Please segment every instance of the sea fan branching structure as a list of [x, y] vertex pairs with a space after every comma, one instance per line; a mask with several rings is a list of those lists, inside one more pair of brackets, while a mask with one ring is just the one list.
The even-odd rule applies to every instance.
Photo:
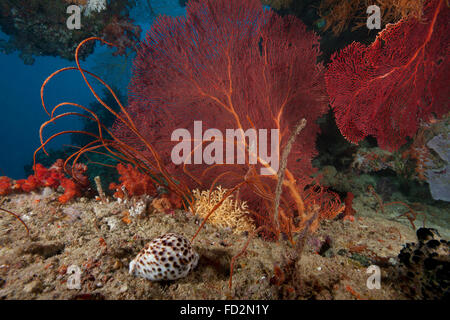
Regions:
[[357, 143], [368, 136], [376, 137], [379, 147], [389, 151], [398, 150], [407, 140], [415, 135], [420, 125], [442, 117], [449, 113], [448, 75], [449, 71], [449, 25], [450, 9], [446, 0], [427, 0], [422, 18], [411, 17], [394, 24], [389, 25], [379, 33], [375, 41], [368, 46], [355, 42], [333, 55], [326, 74], [326, 83], [331, 105], [334, 110], [337, 124], [341, 132], [350, 142]]
[[[251, 165], [248, 160], [242, 164], [198, 164], [172, 165], [171, 153], [176, 143], [169, 138], [177, 128], [187, 129], [194, 138], [194, 121], [201, 121], [204, 129], [214, 128], [224, 133], [228, 129], [241, 129], [245, 132], [249, 129], [263, 130], [279, 129], [280, 150], [283, 150], [296, 123], [303, 118], [307, 120], [307, 124], [294, 143], [287, 161], [287, 174], [283, 185], [287, 196], [282, 198], [281, 204], [284, 214], [292, 219], [306, 211], [301, 201], [303, 189], [312, 182], [311, 175], [314, 171], [310, 160], [316, 155], [315, 140], [319, 129], [315, 120], [327, 110], [323, 78], [323, 66], [316, 62], [320, 53], [318, 38], [315, 34], [306, 30], [306, 26], [294, 16], [282, 17], [270, 10], [264, 10], [258, 0], [236, 1], [192, 1], [188, 4], [186, 18], [161, 17], [156, 20], [137, 53], [134, 63], [133, 76], [129, 88], [129, 105], [127, 109], [134, 119], [139, 119], [138, 129], [147, 140], [156, 145], [163, 161], [173, 175], [180, 178], [191, 188], [212, 188], [219, 183], [230, 190], [241, 183], [247, 181], [241, 188], [240, 196], [246, 201], [258, 220], [264, 220], [264, 224], [271, 224], [277, 172], [265, 176], [258, 174], [264, 165], [259, 158], [257, 165]], [[113, 131], [126, 142], [145, 153], [145, 146], [119, 121]]]
[[[84, 132], [69, 130], [55, 135], [44, 141], [42, 131], [48, 124], [62, 117], [73, 115], [87, 117], [98, 124], [98, 134], [88, 133], [95, 138], [66, 161], [76, 161], [86, 152], [104, 152], [121, 162], [129, 162], [186, 200], [192, 209], [192, 189], [212, 190], [219, 184], [228, 190], [222, 201], [232, 194], [239, 194], [237, 200], [247, 201], [251, 213], [267, 235], [278, 237], [280, 233], [290, 234], [311, 225], [316, 229], [317, 225], [309, 220], [333, 217], [342, 211], [338, 196], [314, 184], [311, 160], [316, 154], [315, 141], [319, 128], [315, 121], [327, 111], [323, 74], [324, 68], [317, 60], [320, 54], [318, 36], [306, 30], [306, 26], [294, 16], [282, 17], [270, 10], [264, 9], [259, 0], [198, 0], [188, 2], [186, 17], [158, 17], [138, 49], [133, 68], [133, 76], [129, 86], [128, 107], [121, 106], [121, 113], [116, 113], [102, 101], [92, 88], [86, 76], [92, 76], [112, 91], [100, 78], [82, 69], [77, 58], [77, 68], [65, 68], [79, 70], [99, 102], [118, 118], [111, 131], [105, 127], [93, 112], [89, 116], [71, 112], [57, 115], [57, 111], [67, 104], [86, 110], [83, 106], [66, 103], [57, 106], [49, 114], [51, 118], [41, 129], [42, 149], [59, 134]], [[172, 133], [178, 129], [187, 130], [193, 138], [189, 141], [194, 145], [193, 151], [183, 157], [193, 156], [196, 150], [206, 148], [214, 143], [224, 143], [218, 138], [205, 141], [194, 136], [195, 123], [201, 121], [204, 130], [213, 128], [225, 134], [227, 129], [279, 131], [279, 150], [283, 151], [289, 145], [279, 169], [270, 166], [247, 140], [238, 138], [232, 142], [233, 146], [248, 153], [240, 163], [194, 163], [173, 164], [172, 152], [179, 141], [172, 141]], [[205, 218], [204, 222], [223, 202], [219, 202]], [[110, 140], [103, 137], [105, 131], [111, 135]], [[96, 38], [90, 38], [81, 43], [77, 51], [83, 44]], [[253, 155], [257, 160], [255, 164], [249, 160]], [[63, 70], [59, 70], [44, 83], [43, 89], [50, 78]], [[268, 174], [261, 174], [263, 168], [268, 170]], [[271, 157], [280, 155], [277, 149]], [[321, 208], [319, 213], [311, 207]]]

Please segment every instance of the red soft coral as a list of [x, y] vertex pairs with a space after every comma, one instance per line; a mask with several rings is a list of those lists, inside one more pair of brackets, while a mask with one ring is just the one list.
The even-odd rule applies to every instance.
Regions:
[[151, 177], [141, 172], [130, 164], [124, 165], [119, 163], [117, 166], [117, 170], [120, 175], [119, 181], [122, 182], [119, 184], [111, 183], [109, 189], [117, 192], [113, 195], [118, 198], [123, 198], [124, 194], [122, 190], [122, 186], [126, 191], [128, 196], [155, 195], [156, 193], [156, 189], [152, 180]]
[[54, 165], [48, 169], [44, 167], [44, 166], [40, 164], [36, 164], [35, 168], [35, 172], [34, 176], [41, 186], [56, 188], [60, 185], [60, 181], [65, 177], [62, 171], [55, 169]]
[[8, 195], [8, 194], [12, 192], [12, 183], [10, 178], [3, 176], [1, 177], [0, 178], [0, 196]]
[[65, 203], [76, 197], [81, 195], [80, 189], [78, 185], [72, 180], [67, 178], [63, 178], [60, 185], [64, 188], [64, 194], [59, 197], [58, 199], [61, 203]]
[[42, 186], [41, 182], [40, 181], [36, 176], [32, 175], [31, 175], [26, 179], [21, 179], [16, 181], [16, 185], [14, 187], [15, 189], [20, 191], [27, 192], [27, 193], [35, 190]]
[[27, 179], [21, 179], [16, 181], [12, 189], [11, 186], [11, 179], [4, 177], [0, 177], [0, 195], [7, 194], [13, 190], [21, 192], [29, 192], [34, 191], [42, 187], [48, 187], [56, 189], [60, 186], [64, 188], [64, 194], [58, 198], [61, 203], [65, 203], [77, 196], [81, 196], [81, 191], [89, 185], [89, 180], [84, 174], [87, 170], [87, 166], [80, 164], [76, 164], [72, 172], [74, 176], [73, 180], [66, 177], [64, 173], [64, 160], [59, 159], [48, 169], [40, 164], [36, 164], [34, 168], [34, 174], [29, 176]]
[[77, 163], [73, 166], [72, 171], [72, 173], [73, 177], [76, 182], [76, 183], [80, 185], [80, 187], [87, 187], [89, 184], [89, 180], [87, 176], [85, 175], [86, 173], [88, 168], [87, 167], [85, 164]]
[[406, 141], [406, 137], [412, 137], [416, 132], [421, 121], [426, 121], [435, 116], [440, 117], [449, 112], [448, 75], [450, 71], [448, 62], [449, 52], [449, 8], [444, 0], [428, 0], [424, 8], [424, 14], [421, 21], [413, 17], [387, 26], [370, 46], [357, 43], [353, 43], [332, 57], [332, 61], [326, 74], [327, 89], [340, 131], [350, 142], [357, 143], [369, 135], [376, 137], [380, 147], [391, 151], [397, 149]]

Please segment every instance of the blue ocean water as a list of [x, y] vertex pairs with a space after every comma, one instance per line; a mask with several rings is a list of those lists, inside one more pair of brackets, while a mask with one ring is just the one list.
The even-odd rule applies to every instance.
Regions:
[[[40, 145], [38, 132], [41, 125], [48, 117], [41, 106], [40, 89], [43, 82], [52, 72], [64, 67], [75, 66], [75, 62], [56, 57], [35, 57], [34, 65], [25, 65], [19, 57], [19, 51], [8, 55], [0, 53], [0, 89], [1, 97], [0, 136], [0, 176], [5, 175], [15, 179], [25, 178], [24, 166], [31, 163], [34, 151]], [[68, 71], [54, 78], [47, 86], [45, 92], [45, 101], [50, 109], [61, 102], [74, 102], [86, 106], [96, 100], [85, 84], [80, 74], [76, 71]], [[97, 45], [94, 53], [81, 63], [83, 67], [100, 75], [109, 75], [108, 79], [117, 83], [108, 83], [120, 87], [125, 92], [132, 61], [124, 62], [124, 58], [111, 56], [111, 50], [104, 46]], [[141, 34], [143, 38], [150, 27], [155, 16], [162, 14], [176, 16], [185, 14], [185, 8], [181, 7], [178, 0], [149, 1], [139, 0], [129, 16], [143, 29]], [[57, 124], [47, 128], [45, 136], [49, 137], [53, 133], [63, 130], [73, 130], [82, 129], [79, 119], [74, 118], [60, 119]], [[49, 148], [58, 148], [70, 142], [69, 136], [61, 136], [50, 144]], [[126, 63], [127, 77], [120, 75], [114, 79], [114, 66]], [[0, 31], [0, 40], [8, 40], [8, 36]], [[94, 86], [98, 92], [102, 92], [101, 86]], [[67, 107], [67, 111], [71, 109]]]

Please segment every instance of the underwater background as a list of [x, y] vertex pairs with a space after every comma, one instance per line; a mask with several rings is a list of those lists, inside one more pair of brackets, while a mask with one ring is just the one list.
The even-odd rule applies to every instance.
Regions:
[[[11, 299], [370, 299], [448, 299], [450, 278], [450, 175], [449, 6], [446, 0], [115, 0], [0, 0], [0, 85], [2, 114], [0, 120], [0, 298]], [[204, 128], [226, 129], [236, 123], [243, 128], [280, 128], [280, 170], [267, 176], [258, 174], [264, 165], [181, 165], [173, 163], [171, 134], [178, 128], [194, 129], [194, 120], [204, 120]], [[366, 269], [375, 266], [382, 269], [381, 289], [366, 286]], [[183, 259], [169, 266], [164, 263], [177, 248], [164, 248], [167, 243], [182, 247]], [[82, 275], [78, 288], [68, 288], [71, 266], [78, 266]], [[68, 18], [78, 9], [82, 27], [71, 31]], [[177, 280], [153, 286], [146, 281]], [[97, 74], [110, 88], [94, 80]], [[55, 107], [62, 102], [77, 104]]]
[[[9, 151], [0, 158], [0, 174], [20, 179], [25, 178], [30, 171], [25, 172], [25, 166], [30, 166], [30, 160], [34, 151], [39, 145], [38, 133], [40, 125], [46, 120], [46, 116], [40, 105], [40, 90], [43, 80], [55, 70], [71, 65], [69, 61], [58, 56], [36, 56], [36, 52], [32, 52], [28, 55], [7, 44], [10, 39], [9, 35], [0, 30], [0, 63], [2, 72], [1, 83], [3, 100], [2, 107], [4, 113], [1, 119], [0, 132], [2, 137], [9, 137], [1, 140], [1, 147]], [[95, 52], [89, 56], [84, 65], [87, 69], [94, 70], [101, 75], [108, 75], [107, 79], [117, 87], [126, 95], [126, 90], [131, 74], [132, 54], [126, 57], [120, 56], [112, 56], [111, 51], [104, 46], [96, 45]], [[128, 15], [143, 29], [141, 36], [143, 37], [157, 15], [162, 14], [173, 16], [179, 16], [185, 14], [185, 8], [176, 0], [153, 1], [149, 6], [149, 2], [144, 0], [135, 2]], [[95, 100], [85, 85], [80, 80], [80, 75], [75, 73], [67, 73], [49, 87], [48, 95], [49, 103], [53, 104], [63, 97], [66, 97], [68, 101], [75, 101], [83, 105], [88, 105]], [[57, 124], [53, 130], [57, 132], [59, 128], [67, 126], [68, 120], [71, 125], [81, 129], [82, 125], [78, 119], [62, 120], [61, 127]], [[55, 149], [71, 142], [69, 137], [62, 137], [51, 146]], [[52, 2], [50, 1], [44, 5], [52, 6]], [[2, 11], [3, 16], [8, 12]], [[19, 126], [16, 121], [21, 122]], [[48, 13], [52, 12], [51, 8]]]

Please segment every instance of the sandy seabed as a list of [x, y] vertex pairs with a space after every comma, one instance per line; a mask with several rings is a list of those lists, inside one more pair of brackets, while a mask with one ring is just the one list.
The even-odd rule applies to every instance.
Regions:
[[[128, 274], [128, 264], [149, 240], [169, 232], [181, 233], [190, 239], [195, 233], [201, 221], [191, 214], [180, 210], [172, 214], [158, 213], [151, 210], [143, 217], [123, 219], [131, 205], [114, 201], [106, 203], [84, 198], [62, 205], [57, 201], [58, 193], [44, 196], [38, 193], [12, 195], [0, 198], [1, 206], [18, 214], [28, 225], [31, 234], [28, 238], [25, 227], [10, 215], [1, 213], [0, 218], [0, 299], [409, 299], [398, 287], [395, 275], [396, 258], [404, 243], [416, 241], [415, 233], [407, 219], [395, 219], [387, 214], [378, 213], [365, 203], [365, 198], [355, 198], [354, 206], [356, 213], [354, 221], [335, 220], [322, 222], [319, 230], [307, 240], [295, 278], [296, 284], [290, 282], [293, 277], [275, 276], [276, 265], [282, 268], [285, 254], [291, 247], [289, 241], [270, 242], [257, 238], [252, 240], [245, 254], [237, 260], [233, 274], [232, 290], [228, 287], [231, 258], [240, 252], [247, 239], [247, 234], [236, 235], [230, 230], [220, 229], [207, 224], [193, 243], [193, 247], [200, 255], [199, 265], [186, 277], [175, 281], [154, 282]], [[369, 290], [367, 286], [367, 267], [374, 264], [381, 269], [381, 288]], [[67, 270], [76, 265], [80, 271], [80, 289], [70, 289], [70, 275]], [[330, 248], [322, 252], [325, 241]], [[441, 235], [448, 235], [448, 230], [441, 230]]]

